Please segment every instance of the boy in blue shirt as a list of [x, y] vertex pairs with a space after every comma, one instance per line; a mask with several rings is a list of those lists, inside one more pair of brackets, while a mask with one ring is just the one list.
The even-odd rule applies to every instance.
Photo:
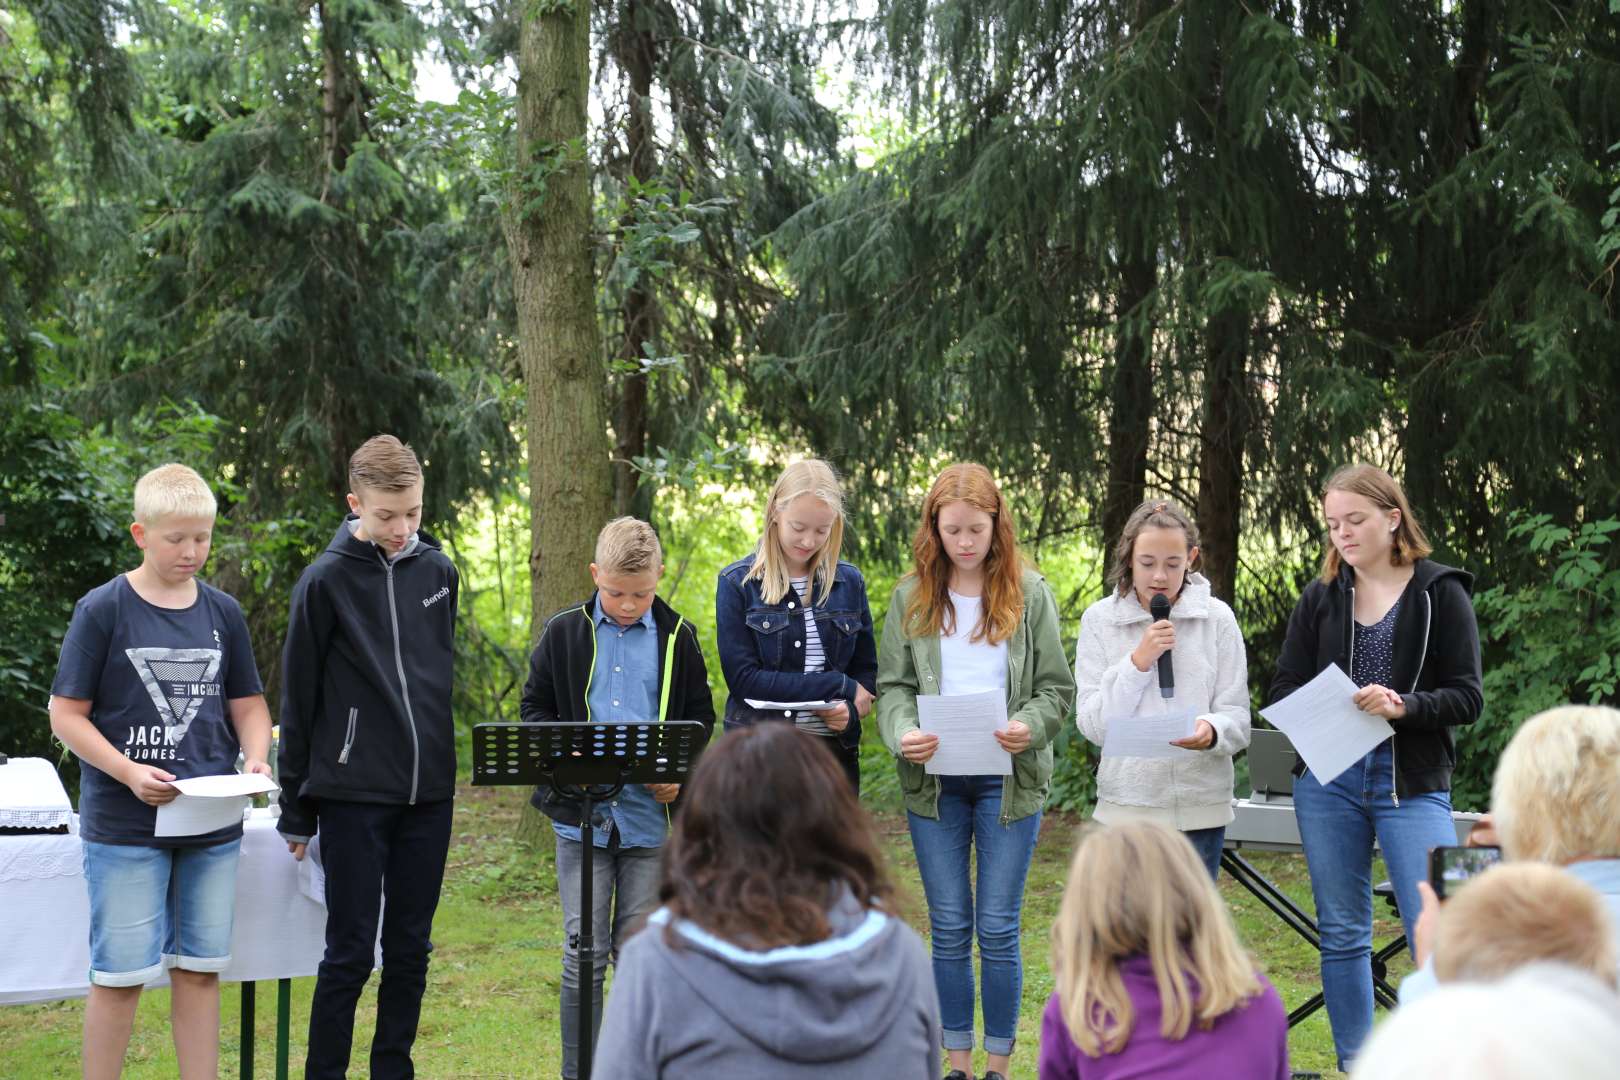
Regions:
[[343, 1078], [350, 1060], [357, 1000], [372, 971], [381, 917], [382, 970], [368, 1075], [375, 1080], [406, 1080], [414, 1075], [412, 1056], [432, 944], [430, 938], [450, 839], [457, 760], [451, 698], [458, 577], [453, 565], [421, 525], [424, 482], [414, 451], [391, 435], [377, 435], [361, 445], [350, 458], [348, 514], [324, 552], [305, 570], [293, 592], [283, 658], [279, 829], [296, 859], [319, 830], [327, 910], [326, 947], [311, 1005], [305, 1073], [307, 1080]]
[[176, 799], [175, 780], [234, 772], [240, 750], [248, 772], [269, 775], [270, 720], [241, 609], [232, 597], [195, 579], [208, 557], [216, 512], [215, 499], [200, 475], [185, 466], [169, 463], [142, 476], [135, 486], [132, 537], [144, 554], [140, 567], [88, 592], [77, 604], [64, 642], [48, 708], [53, 732], [81, 761], [80, 828], [90, 905], [91, 983], [85, 1012], [82, 1070], [86, 1079], [119, 1076], [143, 985], [169, 969], [173, 1037], [182, 1076], [213, 1076], [218, 1072], [219, 974], [229, 963], [242, 821], [203, 835], [155, 836], [157, 808]]
[[[600, 533], [590, 571], [597, 588], [594, 596], [549, 618], [541, 632], [520, 706], [523, 722], [608, 722], [698, 720], [712, 732], [714, 712], [703, 658], [694, 627], [655, 595], [663, 569], [661, 545], [650, 524], [623, 516], [608, 523]], [[629, 785], [594, 817], [592, 931], [595, 943], [592, 1024], [600, 1029], [604, 970], [633, 928], [656, 907], [660, 856], [679, 784]], [[562, 1078], [578, 1078], [580, 973], [576, 938], [582, 922], [579, 907], [583, 852], [576, 805], [558, 801], [549, 789], [536, 789], [532, 802], [554, 820], [558, 890], [563, 909], [565, 941], [561, 993]]]

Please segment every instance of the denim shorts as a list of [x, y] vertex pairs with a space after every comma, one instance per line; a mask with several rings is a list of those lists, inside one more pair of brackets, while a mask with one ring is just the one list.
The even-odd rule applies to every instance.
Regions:
[[171, 966], [195, 972], [220, 972], [229, 964], [240, 838], [205, 847], [164, 848], [83, 841], [83, 859], [90, 900], [90, 983], [113, 987], [142, 986]]

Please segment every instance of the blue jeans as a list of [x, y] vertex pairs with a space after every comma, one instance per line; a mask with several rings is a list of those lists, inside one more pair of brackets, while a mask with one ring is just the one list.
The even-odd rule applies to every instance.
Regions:
[[163, 847], [82, 842], [83, 862], [90, 900], [90, 981], [97, 985], [117, 987], [142, 986], [170, 966], [197, 972], [220, 972], [230, 963], [237, 872], [241, 842], [239, 838], [202, 847]]
[[[607, 965], [616, 961], [624, 942], [640, 929], [645, 917], [658, 908], [658, 889], [662, 848], [596, 848], [592, 855], [593, 998], [591, 1044], [595, 1048], [603, 1014], [603, 986]], [[559, 900], [563, 911], [564, 943], [559, 1015], [562, 1051], [561, 1078], [578, 1080], [580, 1033], [578, 1009], [581, 990], [580, 956], [575, 937], [581, 930], [580, 892], [583, 874], [583, 845], [579, 840], [556, 837], [555, 858]]]
[[[1039, 831], [1040, 812], [1002, 826], [999, 822], [1004, 778], [1000, 776], [942, 776], [938, 820], [908, 812], [908, 822], [928, 906], [933, 970], [940, 1002], [944, 1049], [972, 1050], [974, 1030], [974, 976], [971, 951], [976, 930], [981, 963], [984, 1046], [988, 1053], [1011, 1055], [1015, 1040], [1022, 981], [1020, 942], [1021, 907], [1026, 879]], [[970, 880], [970, 852], [977, 849], [977, 889]]]
[[1218, 879], [1221, 854], [1224, 846], [1225, 826], [1183, 831], [1182, 835], [1190, 842], [1212, 879]]
[[1340, 1069], [1347, 1070], [1371, 1028], [1374, 1009], [1371, 966], [1373, 907], [1371, 867], [1375, 835], [1387, 866], [1408, 941], [1422, 905], [1416, 884], [1427, 876], [1427, 853], [1431, 847], [1457, 843], [1448, 792], [1411, 795], [1395, 803], [1391, 741], [1386, 741], [1324, 787], [1308, 770], [1295, 781], [1294, 793], [1296, 817], [1307, 861], [1321, 940], [1321, 968], [1323, 988]]

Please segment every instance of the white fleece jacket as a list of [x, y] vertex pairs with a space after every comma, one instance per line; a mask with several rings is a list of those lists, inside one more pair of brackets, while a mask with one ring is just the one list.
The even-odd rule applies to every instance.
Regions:
[[1129, 658], [1151, 620], [1134, 596], [1111, 595], [1088, 606], [1081, 619], [1076, 658], [1077, 720], [1082, 735], [1101, 747], [1109, 723], [1126, 722], [1133, 717], [1192, 709], [1215, 728], [1217, 742], [1211, 749], [1168, 759], [1102, 757], [1098, 773], [1099, 799], [1094, 817], [1105, 824], [1150, 818], [1183, 831], [1223, 826], [1232, 822], [1233, 756], [1249, 745], [1250, 720], [1245, 648], [1231, 607], [1212, 596], [1207, 578], [1193, 572], [1169, 615], [1177, 633], [1174, 650], [1175, 696], [1167, 701], [1158, 694], [1156, 668], [1141, 673]]

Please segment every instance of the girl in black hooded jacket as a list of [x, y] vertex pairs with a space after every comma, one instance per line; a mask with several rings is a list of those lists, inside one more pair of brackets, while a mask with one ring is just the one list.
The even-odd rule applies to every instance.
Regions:
[[1478, 631], [1471, 602], [1472, 575], [1427, 559], [1431, 549], [1397, 482], [1380, 468], [1361, 464], [1338, 470], [1324, 487], [1323, 508], [1330, 539], [1320, 578], [1307, 587], [1291, 616], [1270, 697], [1275, 703], [1334, 663], [1359, 687], [1353, 700], [1361, 710], [1388, 719], [1394, 735], [1325, 785], [1306, 769], [1295, 781], [1295, 812], [1308, 865], [1320, 932], [1323, 987], [1340, 1068], [1346, 1070], [1372, 1025], [1372, 856], [1375, 837], [1386, 862], [1408, 938], [1421, 906], [1416, 883], [1425, 877], [1428, 848], [1457, 843], [1448, 790], [1457, 755], [1452, 728], [1477, 720], [1483, 705]]

